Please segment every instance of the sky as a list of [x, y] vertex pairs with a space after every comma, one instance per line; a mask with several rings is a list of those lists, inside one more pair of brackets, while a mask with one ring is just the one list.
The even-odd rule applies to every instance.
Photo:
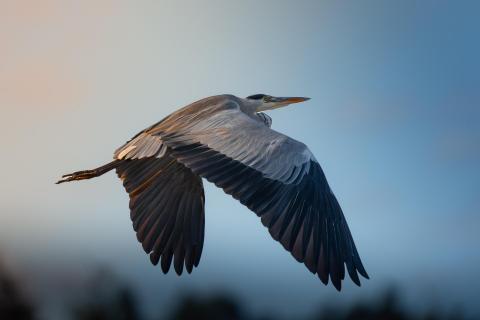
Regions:
[[[1, 150], [0, 253], [9, 267], [32, 281], [28, 291], [47, 305], [47, 313], [59, 312], [53, 302], [67, 290], [81, 286], [91, 269], [106, 265], [135, 287], [146, 310], [158, 310], [186, 291], [204, 294], [216, 290], [228, 290], [239, 296], [255, 313], [274, 308], [279, 316], [312, 312], [322, 300], [341, 305], [369, 297], [393, 284], [404, 292], [406, 306], [420, 311], [439, 304], [446, 310], [461, 307], [471, 314], [480, 314], [476, 296], [479, 290], [480, 160], [480, 45], [478, 38], [480, 4], [476, 1], [224, 1], [0, 0], [0, 118]], [[189, 276], [163, 275], [158, 267], [153, 267], [137, 242], [129, 220], [128, 196], [113, 172], [92, 181], [54, 186], [60, 174], [98, 166], [110, 160], [114, 150], [132, 136], [182, 106], [206, 96], [227, 93], [243, 97], [257, 93], [312, 97], [309, 102], [269, 112], [275, 129], [307, 144], [323, 167], [330, 184], [342, 206], [363, 262], [372, 279], [357, 288], [348, 281], [341, 293], [324, 286], [270, 237], [255, 215], [211, 184], [206, 184], [206, 230], [204, 250], [199, 268]]]

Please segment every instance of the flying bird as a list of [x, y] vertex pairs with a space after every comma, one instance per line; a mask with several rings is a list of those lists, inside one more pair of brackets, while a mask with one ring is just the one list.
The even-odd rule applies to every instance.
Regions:
[[57, 183], [94, 178], [115, 169], [130, 197], [129, 203], [131, 220], [138, 240], [154, 265], [160, 264], [163, 272], [167, 274], [172, 263], [177, 274], [181, 275], [184, 267], [189, 274], [199, 264], [204, 241], [204, 210], [205, 198], [202, 177], [221, 188], [259, 216], [261, 221], [273, 238], [281, 243], [297, 261], [301, 262], [326, 285], [330, 280], [339, 292], [347, 271], [354, 283], [360, 286], [359, 274], [368, 279], [341, 208], [330, 188], [320, 165], [306, 145], [272, 129], [272, 119], [262, 112], [309, 100], [303, 97], [278, 97], [262, 94], [256, 94], [244, 98], [228, 95], [219, 95], [205, 98], [184, 107], [151, 126], [140, 132], [114, 152], [114, 160], [96, 169], [80, 171], [64, 175]]

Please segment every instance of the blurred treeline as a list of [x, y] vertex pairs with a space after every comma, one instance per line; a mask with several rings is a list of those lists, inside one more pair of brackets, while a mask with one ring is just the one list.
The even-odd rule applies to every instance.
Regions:
[[[137, 298], [133, 291], [123, 284], [108, 271], [103, 270], [93, 277], [84, 301], [79, 302], [72, 306], [65, 306], [70, 319], [79, 320], [147, 320], [138, 307]], [[430, 320], [443, 319], [447, 320], [466, 319], [460, 311], [447, 315], [440, 315], [433, 310], [427, 314], [417, 315], [403, 309], [400, 304], [400, 300], [395, 290], [391, 289], [384, 292], [376, 301], [368, 303], [358, 303], [346, 309], [321, 304], [321, 311], [307, 318], [293, 317], [291, 319], [320, 320], [400, 320], [413, 319]], [[203, 320], [267, 320], [276, 318], [267, 314], [262, 316], [252, 316], [249, 312], [248, 307], [240, 303], [230, 295], [221, 293], [209, 297], [187, 296], [180, 300], [176, 306], [165, 312], [161, 312], [155, 317], [148, 318], [148, 320], [173, 319], [184, 320], [188, 319]], [[38, 319], [36, 305], [22, 293], [22, 284], [20, 279], [15, 279], [5, 270], [0, 266], [0, 320], [11, 320], [22, 319], [27, 320]], [[271, 314], [275, 314], [274, 309]]]

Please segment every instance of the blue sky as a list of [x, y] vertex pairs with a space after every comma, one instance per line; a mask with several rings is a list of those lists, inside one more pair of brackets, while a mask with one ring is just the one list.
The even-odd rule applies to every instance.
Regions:
[[[475, 296], [480, 288], [477, 271], [480, 266], [479, 244], [480, 182], [480, 43], [478, 39], [480, 5], [475, 1], [243, 1], [238, 3], [222, 1], [119, 1], [46, 1], [27, 3], [1, 1], [0, 35], [5, 56], [0, 65], [0, 105], [4, 115], [0, 120], [3, 143], [2, 164], [0, 248], [13, 268], [51, 281], [39, 291], [61, 296], [64, 288], [82, 284], [68, 276], [82, 274], [98, 265], [108, 265], [138, 288], [147, 308], [153, 309], [185, 291], [227, 289], [241, 297], [255, 312], [277, 306], [280, 314], [314, 311], [318, 303], [326, 300], [341, 304], [369, 297], [392, 283], [400, 286], [406, 297], [406, 304], [421, 311], [438, 302], [447, 310], [460, 306], [472, 313], [480, 312]], [[142, 129], [189, 102], [214, 94], [229, 93], [244, 96], [259, 93], [310, 96], [310, 102], [270, 112], [274, 128], [306, 143], [319, 160], [343, 208], [363, 260], [372, 279], [359, 289], [349, 284], [341, 294], [322, 284], [272, 240], [256, 216], [208, 183], [206, 187], [206, 240], [200, 268], [188, 277], [165, 276], [150, 264], [136, 240], [129, 221], [128, 199], [114, 173], [90, 182], [58, 186], [52, 184], [64, 172], [96, 166], [109, 160], [114, 149]]]

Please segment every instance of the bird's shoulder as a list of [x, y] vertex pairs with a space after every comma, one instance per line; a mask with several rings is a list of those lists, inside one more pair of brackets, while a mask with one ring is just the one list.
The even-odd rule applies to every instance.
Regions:
[[189, 104], [175, 112], [173, 114], [182, 112], [186, 111], [190, 112], [195, 111], [201, 111], [206, 109], [210, 109], [214, 108], [219, 109], [226, 109], [237, 108], [240, 106], [242, 99], [234, 95], [230, 94], [223, 94], [217, 95], [207, 97], [196, 101]]
[[193, 123], [197, 123], [210, 118], [221, 115], [223, 111], [241, 111], [240, 105], [242, 99], [230, 94], [223, 94], [208, 97], [198, 100], [183, 107], [173, 112], [169, 115], [149, 128], [145, 129], [146, 133], [154, 134], [169, 128], [171, 129], [183, 127]]

